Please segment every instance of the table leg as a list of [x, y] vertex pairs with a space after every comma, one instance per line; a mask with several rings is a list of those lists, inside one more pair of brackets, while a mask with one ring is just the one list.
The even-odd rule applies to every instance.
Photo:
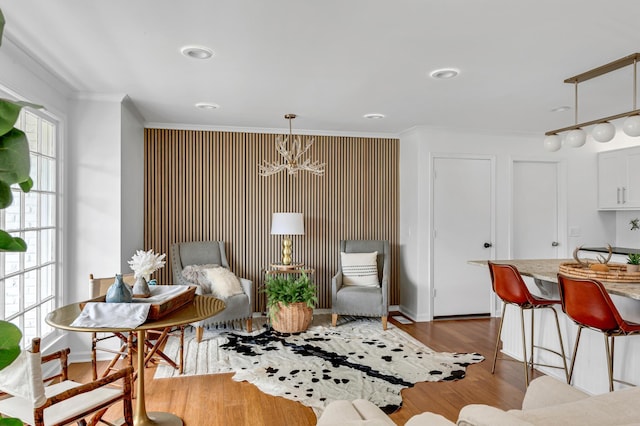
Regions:
[[136, 404], [134, 412], [134, 426], [151, 426], [155, 425], [168, 426], [182, 426], [183, 422], [179, 417], [173, 414], [165, 412], [151, 412], [147, 413], [145, 403], [145, 392], [144, 377], [145, 359], [144, 355], [145, 347], [145, 330], [137, 330], [137, 345], [138, 353], [137, 355], [138, 379], [136, 395]]

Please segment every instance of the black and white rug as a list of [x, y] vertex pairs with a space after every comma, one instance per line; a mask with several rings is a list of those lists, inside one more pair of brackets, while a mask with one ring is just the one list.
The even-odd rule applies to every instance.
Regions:
[[[421, 381], [450, 381], [464, 378], [466, 366], [484, 360], [481, 354], [440, 353], [435, 352], [396, 327], [390, 324], [386, 333], [381, 329], [380, 319], [353, 319], [341, 317], [341, 322], [335, 329], [329, 326], [329, 315], [315, 315], [313, 324], [306, 332], [298, 334], [280, 334], [254, 322], [258, 329], [251, 333], [223, 330], [206, 330], [203, 341], [198, 344], [190, 331], [185, 336], [185, 375], [199, 375], [234, 372], [233, 380], [250, 382], [267, 394], [285, 397], [311, 407], [318, 416], [328, 403], [335, 400], [363, 398], [369, 400], [390, 414], [402, 405], [401, 390]], [[171, 367], [159, 365], [154, 378], [176, 377], [179, 373]], [[170, 339], [164, 352], [175, 359], [178, 349], [178, 339]]]

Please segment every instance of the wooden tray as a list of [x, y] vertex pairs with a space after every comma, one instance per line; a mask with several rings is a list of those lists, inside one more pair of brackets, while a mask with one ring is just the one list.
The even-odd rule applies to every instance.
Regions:
[[[189, 288], [184, 292], [164, 301], [164, 302], [157, 304], [152, 304], [147, 317], [148, 320], [157, 320], [181, 308], [194, 300], [197, 286], [189, 286]], [[87, 302], [105, 302], [106, 296], [104, 295], [86, 301], [80, 302], [80, 309], [83, 309]]]
[[596, 279], [602, 281], [628, 283], [640, 283], [640, 272], [627, 272], [627, 268], [625, 264], [610, 263], [606, 265], [611, 269], [607, 272], [595, 271], [585, 268], [577, 262], [566, 262], [560, 264], [559, 271], [564, 274], [571, 277]]

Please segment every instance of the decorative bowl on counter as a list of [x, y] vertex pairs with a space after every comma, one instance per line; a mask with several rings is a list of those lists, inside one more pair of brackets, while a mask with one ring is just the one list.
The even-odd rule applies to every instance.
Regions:
[[584, 266], [585, 265], [577, 262], [565, 262], [560, 264], [559, 268], [559, 272], [570, 277], [579, 278], [587, 278], [596, 279], [600, 281], [630, 283], [640, 283], [640, 272], [627, 272], [627, 264], [607, 263], [609, 271], [596, 271]]

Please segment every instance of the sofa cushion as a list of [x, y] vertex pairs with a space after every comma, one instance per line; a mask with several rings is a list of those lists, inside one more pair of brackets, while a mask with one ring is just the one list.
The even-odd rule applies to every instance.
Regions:
[[317, 423], [318, 426], [342, 426], [355, 425], [382, 426], [395, 426], [394, 422], [376, 406], [367, 400], [357, 399], [353, 401], [341, 400], [334, 401], [327, 405]]
[[210, 282], [204, 270], [220, 266], [216, 264], [204, 264], [202, 265], [186, 265], [182, 271], [182, 275], [185, 280], [198, 286], [202, 290], [197, 294], [207, 294], [211, 293], [211, 289]]
[[640, 406], [638, 402], [640, 398], [640, 388], [635, 387], [595, 396], [571, 402], [533, 409], [520, 411], [514, 414], [535, 425], [556, 426], [564, 426], [576, 419], [580, 419], [580, 426], [625, 425], [637, 423], [640, 418]]
[[532, 426], [532, 424], [523, 419], [518, 415], [521, 411], [511, 412], [506, 412], [500, 409], [491, 406], [478, 404], [473, 404], [463, 407], [460, 412], [457, 423], [458, 426]]
[[531, 381], [526, 391], [522, 405], [522, 410], [527, 410], [545, 407], [584, 399], [589, 397], [589, 395], [565, 383], [550, 376], [541, 376]]
[[347, 286], [351, 285], [358, 286], [364, 286], [379, 287], [378, 271], [377, 266], [377, 251], [369, 253], [349, 253], [341, 252], [341, 267], [343, 275], [343, 285]]
[[210, 284], [211, 294], [221, 299], [226, 299], [235, 295], [242, 294], [243, 290], [238, 279], [234, 273], [227, 269], [222, 267], [217, 267], [213, 268], [207, 268], [203, 270]]
[[404, 426], [455, 426], [455, 424], [447, 419], [441, 415], [429, 412], [425, 412], [420, 414], [412, 416]]

